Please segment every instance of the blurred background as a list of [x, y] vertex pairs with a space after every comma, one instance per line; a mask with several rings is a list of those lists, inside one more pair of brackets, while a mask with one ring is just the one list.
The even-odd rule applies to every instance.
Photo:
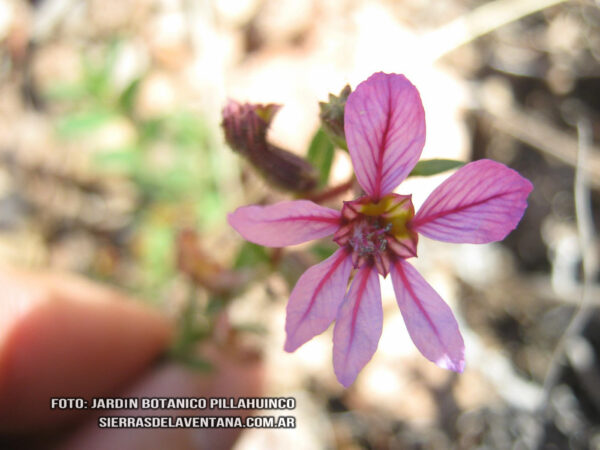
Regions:
[[[600, 5], [591, 1], [529, 0], [213, 0], [0, 0], [0, 262], [34, 268], [48, 267], [75, 272], [117, 286], [161, 308], [179, 321], [179, 334], [171, 356], [203, 371], [208, 363], [193, 349], [204, 340], [243, 346], [260, 354], [265, 368], [265, 396], [295, 396], [296, 430], [245, 430], [237, 444], [237, 449], [272, 448], [306, 449], [325, 448], [600, 448], [600, 319], [594, 308], [600, 302], [595, 225], [600, 221]], [[226, 224], [226, 213], [243, 204], [271, 202], [303, 195], [279, 189], [226, 145], [219, 122], [226, 99], [283, 105], [271, 124], [268, 141], [304, 157], [319, 126], [319, 103], [349, 84], [353, 87], [376, 71], [404, 73], [419, 88], [425, 106], [428, 136], [423, 158], [495, 159], [519, 171], [535, 185], [522, 224], [501, 244], [451, 245], [420, 238], [417, 268], [453, 308], [465, 337], [467, 368], [461, 376], [440, 369], [420, 356], [406, 333], [388, 278], [383, 284], [384, 328], [378, 352], [349, 390], [336, 383], [331, 362], [331, 329], [291, 354], [283, 352], [285, 307], [290, 290], [302, 272], [334, 249], [330, 240], [278, 251], [247, 244]], [[346, 152], [331, 149], [331, 170], [325, 170], [318, 189], [342, 185], [353, 172]], [[416, 209], [449, 172], [431, 177], [410, 177], [396, 192], [412, 195]], [[354, 196], [350, 190], [333, 200], [332, 206]], [[574, 313], [580, 317], [561, 341]]]

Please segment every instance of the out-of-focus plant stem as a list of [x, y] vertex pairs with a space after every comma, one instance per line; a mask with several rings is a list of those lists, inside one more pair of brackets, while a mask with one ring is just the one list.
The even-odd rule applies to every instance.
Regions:
[[310, 200], [316, 203], [322, 203], [326, 201], [330, 200], [346, 192], [351, 189], [354, 183], [354, 175], [349, 180], [339, 185], [317, 192], [303, 196], [304, 199]]

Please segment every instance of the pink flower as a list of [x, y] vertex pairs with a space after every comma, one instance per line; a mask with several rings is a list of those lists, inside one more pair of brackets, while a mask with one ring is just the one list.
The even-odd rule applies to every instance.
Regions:
[[[526, 198], [534, 186], [511, 168], [490, 160], [479, 160], [465, 165], [434, 190], [415, 215], [410, 195], [399, 195], [392, 192], [408, 175], [419, 159], [425, 142], [425, 121], [423, 107], [417, 90], [403, 75], [376, 73], [358, 86], [348, 99], [345, 108], [345, 135], [357, 179], [367, 195], [344, 203], [341, 212], [305, 200], [287, 201], [268, 206], [248, 206], [239, 208], [228, 216], [229, 222], [245, 239], [264, 246], [279, 247], [297, 244], [331, 235], [340, 248], [326, 260], [310, 268], [301, 276], [291, 294], [287, 308], [285, 351], [292, 352], [325, 329], [335, 320], [333, 340], [333, 363], [337, 379], [347, 388], [375, 353], [382, 330], [383, 316], [378, 273], [385, 277], [390, 272], [398, 304], [413, 342], [425, 357], [443, 368], [462, 373], [464, 366], [464, 344], [456, 321], [449, 307], [406, 259], [417, 256], [418, 233], [440, 241], [460, 243], [485, 243], [501, 240], [517, 226], [527, 206]], [[353, 269], [355, 274], [348, 290], [348, 282]]]

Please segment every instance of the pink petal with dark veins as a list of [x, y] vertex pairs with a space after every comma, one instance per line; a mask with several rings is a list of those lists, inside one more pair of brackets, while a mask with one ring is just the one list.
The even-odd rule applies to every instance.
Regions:
[[398, 259], [391, 269], [391, 276], [398, 304], [410, 336], [416, 346], [425, 357], [442, 368], [460, 372], [464, 371], [464, 343], [452, 311], [437, 293], [422, 277], [417, 270], [404, 260]]
[[286, 325], [286, 331], [287, 337], [285, 345], [285, 351], [292, 352], [309, 340], [326, 330], [336, 317], [339, 307], [343, 300], [346, 293], [348, 281], [352, 267], [350, 255], [346, 248], [340, 248], [334, 254], [324, 261], [310, 268], [301, 276], [292, 292], [287, 306]]
[[350, 94], [345, 107], [345, 134], [349, 150], [358, 181], [365, 191], [375, 199], [392, 192], [406, 177], [416, 164], [421, 154], [425, 141], [425, 120], [424, 111], [418, 91], [403, 75], [380, 73], [373, 75], [363, 82]]
[[249, 206], [241, 207], [228, 215], [228, 223], [247, 240], [264, 246], [275, 247], [282, 247], [297, 244], [327, 236], [334, 233], [338, 228], [340, 221], [340, 212], [332, 209], [321, 206], [306, 200], [295, 200], [282, 202], [267, 206]]
[[368, 362], [376, 351], [382, 331], [383, 317], [379, 279], [377, 271], [374, 266], [365, 264], [358, 271], [339, 311], [334, 328], [333, 347], [333, 356], [334, 370], [340, 383], [346, 387], [352, 384], [360, 371]]
[[527, 198], [534, 186], [517, 172], [495, 161], [485, 159], [472, 162], [464, 166], [434, 190], [409, 224], [410, 228], [430, 238], [448, 242], [461, 243], [485, 243], [502, 240], [515, 228], [521, 219], [527, 206]]

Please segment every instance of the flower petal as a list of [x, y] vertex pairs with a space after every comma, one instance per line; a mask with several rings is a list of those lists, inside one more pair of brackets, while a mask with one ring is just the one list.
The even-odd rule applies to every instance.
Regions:
[[402, 314], [410, 336], [416, 346], [425, 357], [442, 368], [460, 372], [464, 371], [464, 343], [452, 311], [439, 295], [422, 277], [415, 268], [403, 260], [398, 259], [392, 267], [391, 273], [392, 281], [398, 304]]
[[351, 385], [364, 365], [371, 359], [377, 348], [382, 331], [383, 315], [379, 280], [377, 271], [374, 266], [365, 264], [358, 271], [339, 311], [334, 329], [333, 346], [333, 358], [334, 370], [340, 383], [346, 387]]
[[424, 111], [418, 91], [403, 75], [394, 74], [376, 73], [360, 84], [347, 100], [344, 113], [345, 133], [349, 151], [359, 183], [367, 193], [376, 199], [391, 192], [405, 179], [419, 159], [425, 142], [425, 122]]
[[324, 237], [333, 233], [337, 230], [340, 220], [340, 212], [332, 209], [321, 206], [306, 200], [295, 200], [282, 202], [267, 206], [256, 206], [256, 205], [241, 207], [228, 215], [228, 223], [247, 240], [264, 246], [275, 247], [282, 247], [296, 244]]
[[310, 268], [301, 276], [292, 292], [287, 306], [286, 325], [286, 331], [287, 337], [285, 345], [285, 351], [292, 352], [309, 340], [326, 330], [335, 318], [346, 293], [348, 281], [352, 267], [350, 255], [346, 248], [340, 248], [334, 254], [324, 261]]
[[527, 198], [534, 186], [517, 172], [498, 162], [484, 159], [469, 163], [460, 169], [434, 190], [409, 224], [412, 229], [430, 238], [448, 242], [463, 243], [485, 243], [501, 240], [518, 225], [527, 206]]

